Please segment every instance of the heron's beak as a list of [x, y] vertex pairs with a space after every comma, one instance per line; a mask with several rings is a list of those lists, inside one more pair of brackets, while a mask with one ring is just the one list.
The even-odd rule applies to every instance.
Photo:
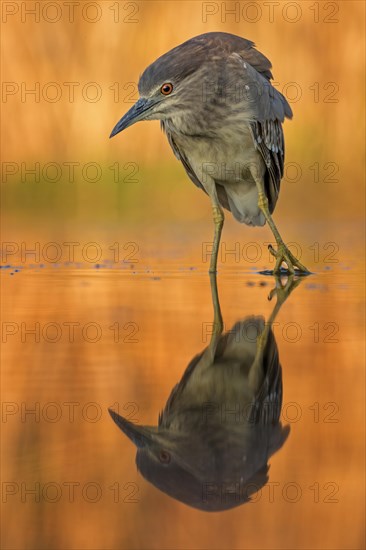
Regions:
[[154, 439], [153, 436], [153, 432], [148, 427], [142, 426], [137, 425], [129, 421], [111, 409], [108, 409], [110, 414], [112, 418], [116, 424], [138, 448], [141, 448], [152, 443]]
[[146, 113], [150, 111], [157, 101], [153, 99], [144, 98], [140, 98], [124, 116], [120, 120], [113, 129], [110, 135], [110, 138], [129, 127], [137, 122], [145, 119]]

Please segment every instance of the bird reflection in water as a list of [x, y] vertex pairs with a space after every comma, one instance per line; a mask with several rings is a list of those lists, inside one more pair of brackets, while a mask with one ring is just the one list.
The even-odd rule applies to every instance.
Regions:
[[145, 478], [159, 489], [174, 498], [192, 507], [207, 511], [218, 511], [230, 509], [246, 502], [268, 482], [269, 458], [284, 445], [289, 434], [290, 426], [282, 426], [280, 419], [282, 400], [282, 371], [272, 325], [282, 305], [301, 280], [292, 275], [285, 282], [276, 277], [276, 287], [270, 292], [269, 300], [276, 296], [276, 303], [267, 322], [261, 316], [249, 316], [236, 323], [231, 330], [224, 334], [215, 273], [210, 276], [214, 312], [214, 319], [211, 339], [207, 348], [192, 359], [179, 383], [174, 387], [162, 412], [159, 416], [158, 426], [137, 426], [110, 409], [110, 414], [117, 425], [137, 446], [136, 462], [138, 469]]

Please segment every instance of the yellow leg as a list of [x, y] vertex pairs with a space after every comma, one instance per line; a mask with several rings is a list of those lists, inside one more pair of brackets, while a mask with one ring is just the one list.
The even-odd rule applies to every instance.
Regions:
[[214, 332], [221, 334], [223, 329], [223, 323], [219, 298], [217, 286], [217, 282], [216, 273], [210, 273], [210, 284], [211, 288], [212, 300], [214, 312]]
[[209, 273], [216, 273], [217, 269], [217, 260], [220, 241], [222, 229], [224, 221], [224, 215], [221, 209], [218, 205], [213, 205], [213, 212], [214, 228], [215, 226], [214, 233], [213, 249], [212, 252]]
[[297, 278], [293, 274], [289, 275], [286, 283], [282, 285], [282, 281], [279, 276], [275, 275], [275, 288], [271, 290], [268, 299], [271, 300], [276, 295], [276, 303], [261, 333], [257, 338], [257, 346], [255, 359], [251, 368], [252, 373], [250, 375], [250, 380], [255, 382], [258, 375], [256, 371], [262, 364], [263, 360], [263, 356], [270, 332], [274, 322], [282, 306], [289, 296], [302, 281], [302, 278]]
[[292, 254], [283, 241], [281, 236], [275, 224], [274, 223], [268, 208], [268, 200], [263, 191], [259, 190], [258, 205], [263, 213], [270, 228], [276, 240], [277, 246], [277, 251], [269, 244], [269, 251], [276, 259], [276, 263], [273, 272], [275, 274], [280, 272], [282, 263], [285, 262], [287, 266], [289, 273], [294, 274], [295, 272], [295, 266], [300, 273], [310, 273], [304, 265]]
[[213, 330], [209, 346], [212, 358], [214, 360], [217, 345], [223, 330], [223, 322], [220, 305], [218, 291], [217, 286], [217, 282], [216, 273], [210, 273], [210, 283], [212, 296], [212, 300], [214, 312]]

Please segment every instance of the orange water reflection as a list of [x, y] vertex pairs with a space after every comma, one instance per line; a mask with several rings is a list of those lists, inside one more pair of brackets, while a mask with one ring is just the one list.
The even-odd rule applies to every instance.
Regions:
[[[208, 345], [204, 327], [213, 318], [208, 275], [202, 272], [134, 274], [110, 270], [27, 269], [12, 275], [2, 269], [4, 295], [3, 320], [8, 323], [6, 341], [3, 347], [3, 443], [3, 517], [7, 528], [3, 548], [195, 548], [199, 547], [226, 548], [335, 548], [361, 547], [362, 530], [363, 374], [362, 358], [359, 351], [362, 340], [360, 279], [354, 272], [346, 278], [328, 271], [305, 280], [282, 307], [274, 326], [283, 371], [285, 419], [291, 425], [291, 434], [282, 450], [270, 459], [269, 482], [254, 502], [226, 512], [207, 514], [188, 507], [158, 491], [136, 472], [134, 447], [115, 427], [108, 414], [108, 406], [119, 406], [119, 411], [142, 424], [156, 424], [157, 416], [192, 356]], [[219, 277], [221, 304], [226, 330], [241, 318], [254, 313], [268, 318], [274, 305], [266, 299], [274, 280], [249, 272]], [[39, 323], [39, 337], [25, 331], [33, 328]], [[70, 336], [70, 326], [74, 327], [74, 342]], [[116, 322], [119, 326], [119, 337], [116, 343]]]

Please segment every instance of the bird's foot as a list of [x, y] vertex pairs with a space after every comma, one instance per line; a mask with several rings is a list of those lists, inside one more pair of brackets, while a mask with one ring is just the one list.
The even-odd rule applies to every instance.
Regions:
[[271, 244], [268, 248], [270, 252], [276, 259], [276, 263], [273, 272], [276, 275], [283, 274], [284, 270], [281, 267], [284, 262], [287, 266], [287, 274], [296, 274], [307, 275], [311, 272], [294, 256], [283, 242], [280, 242], [276, 251]]
[[290, 274], [284, 277], [275, 274], [275, 280], [276, 284], [274, 288], [269, 292], [268, 300], [271, 301], [275, 295], [278, 303], [283, 304], [288, 297], [292, 292], [301, 282], [302, 278], [297, 276], [293, 274]]

